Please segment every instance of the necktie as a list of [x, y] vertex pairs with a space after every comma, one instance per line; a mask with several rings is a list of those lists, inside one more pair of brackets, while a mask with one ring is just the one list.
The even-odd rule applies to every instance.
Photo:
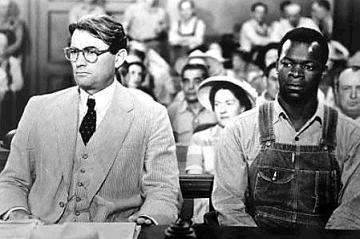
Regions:
[[83, 141], [85, 145], [86, 145], [95, 131], [96, 129], [96, 112], [94, 108], [95, 106], [95, 99], [88, 98], [87, 103], [88, 108], [87, 112], [82, 121], [80, 126], [79, 131], [81, 135]]

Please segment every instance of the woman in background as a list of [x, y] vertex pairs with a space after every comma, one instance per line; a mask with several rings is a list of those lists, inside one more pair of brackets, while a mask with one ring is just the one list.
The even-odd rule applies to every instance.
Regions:
[[[201, 83], [198, 92], [198, 98], [200, 103], [206, 108], [215, 112], [218, 124], [210, 128], [197, 132], [192, 136], [188, 150], [187, 157], [186, 168], [185, 170], [187, 174], [213, 174], [214, 172], [215, 148], [222, 129], [237, 116], [243, 112], [250, 109], [255, 106], [255, 97], [249, 85], [236, 79], [226, 76], [215, 76], [209, 78]], [[196, 199], [194, 202], [194, 223], [203, 223], [203, 216], [209, 209], [209, 203], [207, 199]]]

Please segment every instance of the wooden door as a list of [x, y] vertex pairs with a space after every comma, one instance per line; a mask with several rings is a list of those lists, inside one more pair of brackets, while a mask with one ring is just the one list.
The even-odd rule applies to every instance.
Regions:
[[[32, 36], [34, 39], [34, 46], [33, 59], [35, 63], [34, 75], [35, 79], [31, 87], [31, 93], [38, 94], [52, 92], [74, 85], [70, 64], [65, 60], [62, 49], [68, 45], [69, 38], [68, 27], [68, 15], [69, 11], [75, 3], [80, 1], [72, 0], [34, 0], [32, 4], [32, 8], [35, 17], [32, 28], [36, 33]], [[105, 6], [108, 13], [118, 19], [120, 20], [126, 7], [134, 0], [107, 0]]]

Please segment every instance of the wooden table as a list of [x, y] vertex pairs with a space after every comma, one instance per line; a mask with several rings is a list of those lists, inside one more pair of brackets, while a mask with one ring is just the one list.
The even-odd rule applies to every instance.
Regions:
[[[308, 229], [300, 231], [294, 232], [288, 232], [279, 230], [275, 231], [267, 231], [263, 229], [258, 228], [240, 227], [213, 227], [205, 225], [195, 225], [194, 227], [197, 239], [262, 239], [279, 239], [277, 238], [286, 239], [311, 239], [315, 238], [326, 239], [345, 239], [360, 238], [360, 231], [332, 230], [314, 230]], [[168, 226], [153, 226], [151, 227], [142, 228], [138, 239], [165, 239], [164, 231]]]

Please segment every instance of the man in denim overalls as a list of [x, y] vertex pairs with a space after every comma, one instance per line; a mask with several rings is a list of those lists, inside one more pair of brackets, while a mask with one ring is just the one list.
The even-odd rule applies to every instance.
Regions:
[[270, 228], [299, 228], [306, 227], [325, 228], [360, 228], [360, 129], [353, 120], [318, 101], [317, 96], [318, 87], [325, 69], [329, 50], [325, 38], [317, 31], [306, 28], [297, 28], [287, 33], [281, 41], [278, 53], [277, 69], [280, 87], [279, 92], [275, 100], [257, 107], [240, 115], [226, 130], [219, 142], [215, 167], [215, 181], [213, 195], [213, 204], [218, 213], [218, 217], [220, 225], [255, 226]]

